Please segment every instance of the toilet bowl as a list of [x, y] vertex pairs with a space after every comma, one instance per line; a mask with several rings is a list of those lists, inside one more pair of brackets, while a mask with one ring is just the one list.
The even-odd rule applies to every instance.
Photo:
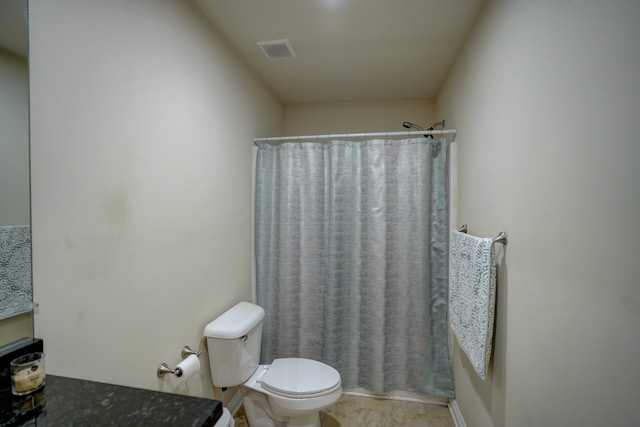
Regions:
[[223, 412], [219, 419], [218, 419], [214, 425], [214, 427], [235, 427], [235, 422], [233, 418], [227, 408], [223, 408]]
[[207, 341], [213, 385], [219, 387], [242, 386], [244, 407], [250, 427], [320, 427], [320, 411], [334, 405], [342, 394], [340, 375], [334, 368], [321, 362], [303, 358], [284, 358], [276, 359], [269, 365], [259, 365], [260, 345], [264, 310], [257, 305], [241, 302], [208, 324], [204, 332]]
[[319, 411], [333, 405], [341, 395], [341, 385], [339, 373], [333, 368], [323, 363], [308, 359], [298, 358], [287, 358], [285, 359], [277, 359], [270, 365], [260, 365], [252, 377], [244, 383], [244, 387], [263, 393], [267, 396], [272, 408], [278, 415], [290, 417], [304, 415], [310, 411]]
[[[342, 392], [339, 374], [335, 369], [325, 364], [310, 359], [294, 358], [277, 359], [270, 365], [260, 365], [254, 374], [243, 385], [245, 411], [251, 425], [253, 420], [254, 424], [261, 426], [278, 427], [283, 426], [316, 427], [320, 426], [320, 411], [334, 405], [340, 397]], [[265, 418], [272, 420], [273, 424], [265, 423]]]

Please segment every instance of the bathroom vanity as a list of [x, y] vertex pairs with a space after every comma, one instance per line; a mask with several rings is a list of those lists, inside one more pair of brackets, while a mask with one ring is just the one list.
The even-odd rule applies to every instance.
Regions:
[[152, 426], [213, 426], [222, 415], [223, 407], [220, 401], [203, 398], [173, 394], [51, 375], [47, 375], [45, 387], [24, 399], [12, 396], [10, 391], [0, 394], [0, 426]]

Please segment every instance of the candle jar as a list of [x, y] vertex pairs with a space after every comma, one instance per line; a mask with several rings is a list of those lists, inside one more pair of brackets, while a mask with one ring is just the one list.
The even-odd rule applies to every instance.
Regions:
[[43, 387], [45, 383], [45, 355], [41, 352], [37, 352], [24, 355], [17, 358], [10, 362], [12, 393], [17, 396], [21, 396], [29, 394]]

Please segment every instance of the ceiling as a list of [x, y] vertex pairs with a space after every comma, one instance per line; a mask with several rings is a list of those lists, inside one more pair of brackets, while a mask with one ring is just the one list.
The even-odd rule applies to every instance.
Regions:
[[[454, 60], [481, 10], [485, 0], [193, 0], [228, 42], [246, 61], [284, 103], [310, 103], [429, 99], [435, 98]], [[0, 0], [0, 47], [25, 57], [27, 53], [26, 0]], [[255, 42], [289, 39], [298, 55], [297, 59], [268, 60]]]
[[[481, 10], [485, 0], [193, 0], [223, 36], [284, 103], [311, 103], [427, 99], [435, 98], [454, 60]], [[298, 55], [297, 59], [268, 60], [255, 42], [289, 39]]]

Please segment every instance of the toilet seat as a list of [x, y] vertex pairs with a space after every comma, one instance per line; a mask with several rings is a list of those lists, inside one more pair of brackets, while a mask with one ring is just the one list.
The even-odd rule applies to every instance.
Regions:
[[266, 390], [272, 393], [283, 397], [294, 398], [308, 398], [320, 396], [330, 393], [334, 391], [341, 386], [340, 376], [337, 370], [330, 366], [314, 360], [301, 358], [284, 358], [280, 359], [275, 359], [261, 379], [262, 387]]

